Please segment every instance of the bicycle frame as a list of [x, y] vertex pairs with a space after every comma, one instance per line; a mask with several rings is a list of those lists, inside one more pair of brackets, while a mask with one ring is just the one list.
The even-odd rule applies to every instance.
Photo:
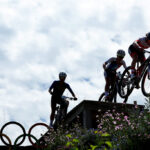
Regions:
[[62, 125], [63, 118], [65, 117], [63, 111], [64, 113], [64, 109], [61, 108], [61, 105], [56, 107], [55, 120], [54, 125], [54, 129], [58, 129], [57, 128], [61, 123]]
[[[55, 120], [54, 124], [54, 128], [57, 128], [62, 122], [65, 117], [67, 112], [66, 111], [64, 107], [63, 109], [60, 103], [59, 106], [56, 107]], [[77, 100], [77, 99], [70, 97], [62, 96], [62, 100]]]
[[[142, 63], [140, 67], [137, 68], [138, 77], [139, 81], [140, 82], [147, 68], [150, 70], [150, 56], [145, 60], [146, 61]], [[138, 61], [138, 63], [139, 63], [139, 62]]]
[[116, 102], [117, 96], [117, 91], [119, 94], [119, 81], [121, 77], [121, 75], [119, 71], [117, 74], [116, 72], [116, 78], [115, 82], [111, 85], [109, 86], [111, 86], [110, 89], [110, 101], [112, 102], [114, 98], [114, 100], [115, 104], [117, 101]]

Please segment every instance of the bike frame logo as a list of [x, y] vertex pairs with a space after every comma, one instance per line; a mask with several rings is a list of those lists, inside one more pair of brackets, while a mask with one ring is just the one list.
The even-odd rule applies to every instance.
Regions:
[[[3, 125], [0, 131], [0, 138], [3, 144], [5, 144], [8, 148], [8, 150], [16, 150], [18, 146], [19, 147], [25, 140], [27, 136], [30, 143], [31, 143], [33, 147], [34, 147], [38, 150], [45, 148], [48, 146], [48, 140], [47, 142], [46, 137], [49, 135], [44, 135], [44, 136], [40, 138], [40, 140], [35, 137], [35, 136], [31, 134], [31, 131], [37, 126], [42, 126], [48, 129], [47, 131], [53, 130], [46, 124], [44, 123], [37, 123], [32, 125], [29, 130], [27, 134], [26, 131], [24, 127], [19, 123], [14, 121], [10, 121], [12, 122], [9, 122]], [[12, 145], [12, 142], [8, 135], [7, 136], [4, 132], [4, 129], [9, 125], [16, 125], [20, 127], [23, 133], [15, 139], [14, 143]], [[34, 142], [33, 140], [34, 138]]]

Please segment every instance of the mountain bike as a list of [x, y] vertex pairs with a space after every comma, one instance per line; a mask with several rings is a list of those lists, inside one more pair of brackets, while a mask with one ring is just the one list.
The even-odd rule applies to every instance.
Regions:
[[[132, 71], [131, 66], [127, 67], [123, 73], [121, 79], [120, 90], [121, 88], [124, 92], [123, 94], [121, 91], [120, 95], [121, 94], [120, 96], [123, 98], [130, 95], [135, 87], [140, 84], [141, 81], [141, 86], [142, 94], [143, 92], [144, 96], [149, 97], [150, 95], [150, 56], [146, 59], [147, 60], [140, 65], [142, 66], [139, 66], [139, 60], [136, 64], [136, 74], [135, 78], [131, 78], [131, 75]], [[144, 52], [150, 54], [150, 52], [145, 50]]]
[[[116, 75], [116, 79], [113, 85], [112, 83], [109, 87], [109, 92], [108, 90], [109, 94], [108, 98], [105, 98], [105, 92], [102, 93], [99, 98], [98, 101], [105, 102], [112, 102], [117, 103], [117, 92], [120, 96], [123, 91], [119, 89], [120, 85], [119, 87], [120, 83], [121, 77], [122, 76], [120, 72], [117, 72]], [[123, 97], [126, 98], [128, 97]]]
[[[62, 108], [62, 104], [60, 104], [60, 105], [56, 107], [55, 119], [54, 123], [53, 127], [54, 125], [54, 129], [55, 129], [61, 124], [62, 124], [67, 114], [67, 108], [66, 110], [63, 106]], [[64, 96], [62, 96], [62, 101], [75, 100], [76, 102], [77, 98], [70, 97]]]

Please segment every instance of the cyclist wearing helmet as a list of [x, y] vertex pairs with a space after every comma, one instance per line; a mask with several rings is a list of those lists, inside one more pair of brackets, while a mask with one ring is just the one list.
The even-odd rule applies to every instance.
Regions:
[[[131, 65], [132, 69], [131, 79], [132, 77], [133, 79], [136, 75], [135, 65], [137, 61], [140, 61], [141, 65], [146, 59], [144, 53], [144, 49], [146, 49], [150, 47], [150, 32], [148, 33], [147, 33], [145, 37], [140, 38], [132, 43], [129, 47], [128, 51], [132, 59]], [[140, 86], [136, 87], [139, 88], [139, 87]]]
[[120, 50], [117, 51], [117, 57], [113, 57], [108, 60], [103, 64], [104, 72], [104, 76], [106, 81], [105, 88], [105, 98], [107, 99], [109, 96], [109, 86], [114, 84], [114, 83], [116, 79], [116, 70], [122, 66], [125, 68], [126, 68], [126, 64], [124, 60], [123, 59], [125, 55], [125, 51], [120, 49]]
[[60, 72], [59, 75], [59, 79], [58, 81], [54, 81], [50, 87], [48, 91], [50, 91], [48, 92], [52, 95], [51, 98], [51, 108], [50, 123], [50, 127], [53, 127], [53, 122], [56, 109], [56, 104], [60, 104], [64, 109], [65, 107], [66, 113], [67, 111], [67, 110], [69, 103], [68, 101], [62, 101], [62, 96], [66, 88], [67, 89], [68, 89], [74, 98], [76, 98], [76, 97], [74, 93], [69, 85], [70, 84], [65, 83], [65, 80], [67, 76], [67, 74], [63, 72]]

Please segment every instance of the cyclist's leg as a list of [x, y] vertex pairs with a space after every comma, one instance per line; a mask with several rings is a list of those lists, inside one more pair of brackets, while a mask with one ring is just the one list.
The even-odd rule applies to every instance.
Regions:
[[50, 122], [50, 126], [53, 126], [53, 123], [56, 109], [56, 101], [54, 97], [52, 95], [51, 100], [51, 109]]
[[[141, 63], [145, 62], [146, 58], [144, 52], [141, 52], [139, 55], [140, 64], [143, 64]], [[142, 71], [144, 66], [143, 66], [141, 67], [140, 67], [139, 71], [139, 75]]]
[[116, 95], [117, 97], [116, 93], [117, 94], [115, 90], [116, 90], [115, 87], [116, 89], [115, 85], [116, 81], [116, 72], [112, 72], [111, 75], [110, 82], [111, 80], [110, 86], [111, 84], [111, 91], [110, 95], [111, 93], [110, 97], [110, 101], [113, 102], [113, 99], [115, 103], [116, 99]]
[[105, 81], [106, 82], [105, 85], [105, 98], [108, 97], [109, 93], [109, 88], [110, 84], [109, 73], [105, 71], [104, 73]]
[[105, 96], [106, 102], [108, 100], [109, 102], [112, 97], [113, 96], [110, 91], [111, 87], [113, 87], [115, 82], [116, 75], [115, 71], [114, 73], [111, 71], [105, 71], [105, 78], [106, 82], [105, 89]]
[[131, 67], [132, 71], [131, 69], [131, 78], [134, 78], [136, 75], [136, 71], [135, 67], [136, 63], [138, 60], [138, 52], [136, 48], [133, 47], [135, 46], [131, 45], [128, 50], [129, 54], [131, 57], [132, 58]]
[[[141, 64], [146, 60], [145, 56], [143, 52], [138, 52], [138, 56], [137, 60], [140, 61], [140, 65]], [[139, 71], [136, 73], [136, 77], [138, 77], [141, 73], [143, 69], [144, 66], [140, 66], [142, 67], [139, 67]], [[135, 88], [139, 89], [140, 87], [138, 79], [135, 80], [136, 87]]]
[[111, 74], [111, 85], [114, 86], [116, 79], [116, 72], [112, 73]]

